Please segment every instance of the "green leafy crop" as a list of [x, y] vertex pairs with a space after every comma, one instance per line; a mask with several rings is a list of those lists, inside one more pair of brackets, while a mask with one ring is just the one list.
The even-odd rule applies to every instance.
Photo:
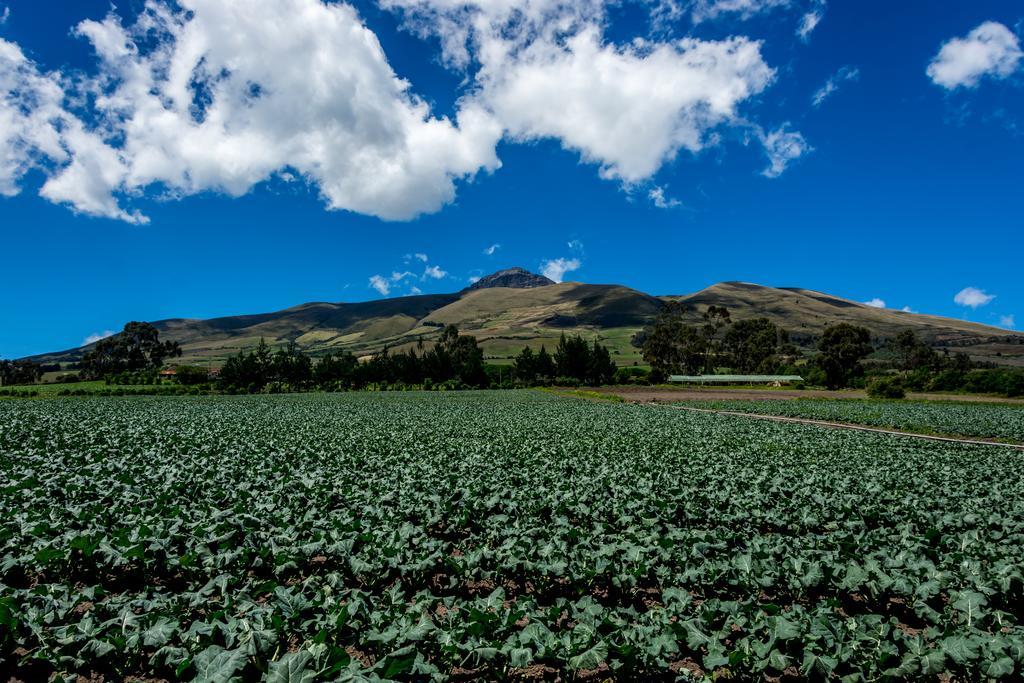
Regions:
[[265, 680], [278, 682], [481, 679], [756, 680], [779, 677], [845, 680], [1017, 679], [1024, 664], [1024, 457], [1016, 452], [558, 397], [534, 391], [45, 400], [0, 403], [0, 668], [25, 681], [70, 676], [207, 681]]

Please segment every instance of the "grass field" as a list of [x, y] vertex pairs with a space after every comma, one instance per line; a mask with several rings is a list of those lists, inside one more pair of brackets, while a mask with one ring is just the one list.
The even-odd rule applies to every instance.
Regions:
[[171, 383], [160, 385], [131, 385], [107, 384], [103, 379], [77, 382], [61, 383], [46, 383], [26, 385], [16, 385], [8, 388], [15, 390], [36, 392], [41, 397], [55, 397], [62, 391], [81, 391], [90, 393], [99, 391], [120, 389], [127, 392], [135, 390], [153, 390], [159, 387], [165, 387], [169, 388], [177, 386]]
[[23, 681], [80, 675], [89, 680], [555, 680], [950, 680], [1015, 679], [1024, 664], [1024, 457], [1006, 449], [941, 444], [526, 391], [218, 397], [77, 398], [0, 401], [0, 669]]
[[889, 428], [920, 433], [991, 438], [1024, 443], [1024, 405], [1007, 405], [942, 401], [912, 401], [800, 399], [787, 401], [736, 401], [726, 400], [685, 403], [692, 407], [821, 420]]

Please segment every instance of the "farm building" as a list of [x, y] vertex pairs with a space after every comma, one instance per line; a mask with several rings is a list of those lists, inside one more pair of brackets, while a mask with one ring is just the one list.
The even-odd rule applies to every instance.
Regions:
[[700, 375], [696, 376], [676, 375], [670, 375], [668, 381], [673, 383], [696, 384], [713, 384], [717, 385], [726, 384], [759, 384], [780, 386], [803, 381], [803, 377], [796, 375]]

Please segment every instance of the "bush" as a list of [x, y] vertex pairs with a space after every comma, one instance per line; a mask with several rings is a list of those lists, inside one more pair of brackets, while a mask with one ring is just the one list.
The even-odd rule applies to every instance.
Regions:
[[621, 367], [617, 369], [614, 381], [617, 384], [635, 384], [646, 385], [650, 383], [650, 374], [648, 370], [638, 367]]
[[175, 370], [175, 380], [180, 384], [188, 386], [197, 385], [207, 382], [209, 378], [209, 372], [208, 368], [189, 365], [178, 365]]
[[889, 399], [901, 399], [905, 397], [906, 393], [904, 386], [900, 378], [896, 377], [880, 376], [871, 379], [866, 386], [868, 396], [872, 398]]

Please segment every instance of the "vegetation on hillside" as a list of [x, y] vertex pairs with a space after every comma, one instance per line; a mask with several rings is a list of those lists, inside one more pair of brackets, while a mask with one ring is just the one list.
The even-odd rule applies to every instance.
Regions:
[[160, 341], [158, 331], [153, 325], [143, 322], [128, 322], [120, 333], [100, 340], [83, 357], [79, 365], [82, 377], [86, 379], [102, 378], [121, 373], [160, 368], [167, 359], [182, 356], [178, 343], [171, 341]]
[[[651, 325], [633, 336], [650, 368], [616, 366], [609, 348], [596, 340], [588, 342], [579, 335], [561, 335], [553, 353], [523, 345], [514, 357], [511, 367], [489, 365], [475, 336], [461, 333], [454, 325], [443, 325], [435, 339], [397, 352], [386, 347], [364, 360], [347, 351], [330, 353], [315, 361], [293, 341], [274, 349], [263, 340], [251, 351], [240, 351], [218, 369], [182, 364], [172, 368], [173, 381], [194, 393], [206, 391], [237, 392], [376, 389], [391, 388], [508, 388], [539, 385], [590, 385], [664, 382], [670, 374], [800, 374], [809, 386], [866, 388], [874, 398], [900, 398], [908, 391], [970, 392], [1016, 396], [1024, 395], [1024, 370], [1000, 367], [980, 367], [963, 353], [938, 352], [909, 329], [889, 341], [872, 339], [868, 329], [846, 323], [830, 324], [816, 341], [817, 354], [808, 357], [790, 341], [788, 333], [767, 318], [734, 319], [726, 308], [712, 305], [699, 314], [681, 303], [669, 302]], [[158, 330], [150, 324], [131, 322], [118, 335], [99, 341], [78, 366], [82, 379], [102, 379], [113, 385], [138, 387], [134, 389], [102, 391], [68, 388], [63, 393], [168, 393], [157, 371], [182, 353], [175, 342], [160, 341]], [[0, 395], [33, 395], [30, 387], [7, 388], [37, 382], [45, 370], [61, 370], [60, 366], [43, 366], [27, 361], [1, 361], [0, 366]]]

